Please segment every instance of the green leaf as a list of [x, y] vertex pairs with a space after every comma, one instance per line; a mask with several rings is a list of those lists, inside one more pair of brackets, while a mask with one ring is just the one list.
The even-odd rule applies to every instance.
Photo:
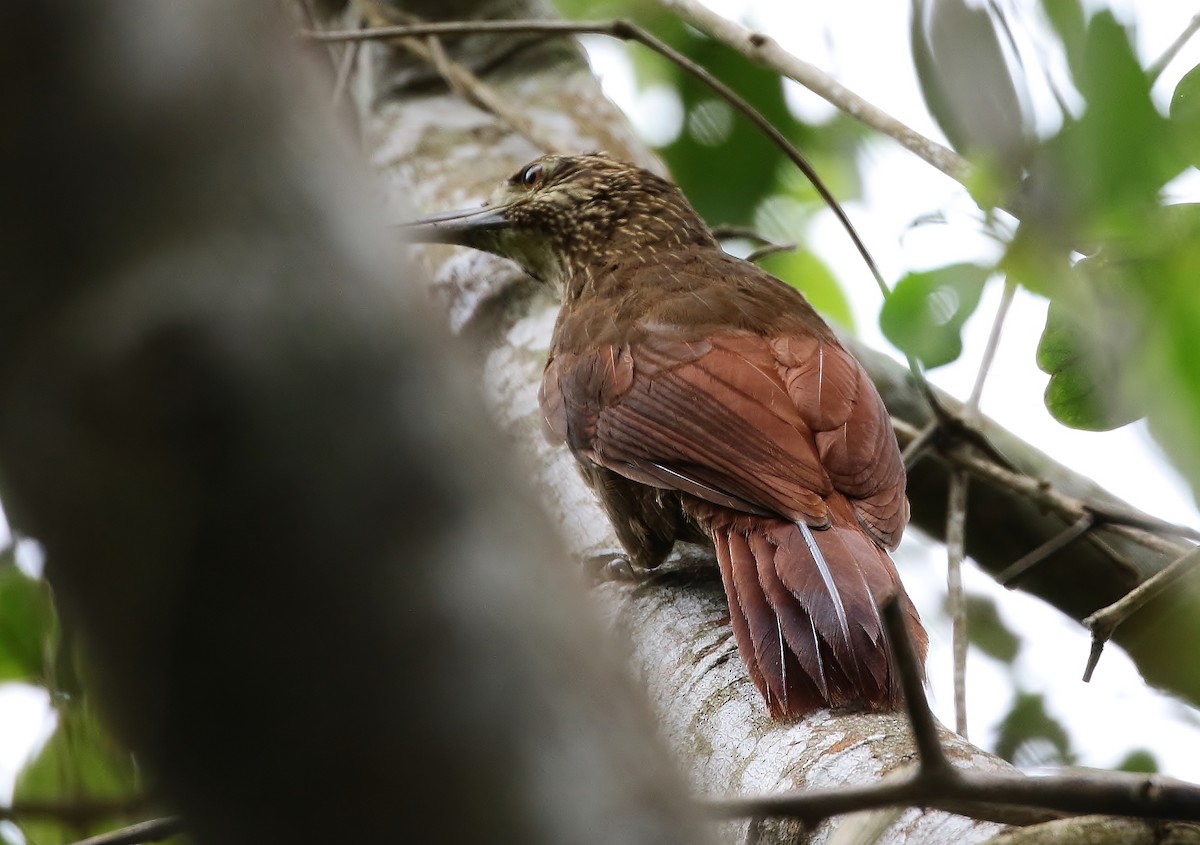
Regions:
[[1038, 149], [1023, 201], [1023, 221], [1047, 241], [1069, 249], [1085, 249], [1092, 243], [1136, 230], [1149, 210], [1157, 206], [1160, 188], [1184, 167], [1169, 122], [1159, 113], [1150, 96], [1150, 80], [1138, 62], [1128, 34], [1109, 11], [1099, 12], [1088, 25], [1082, 50], [1073, 65], [1076, 86], [1087, 101], [1082, 117], [1066, 121], [1059, 133]]
[[[760, 131], [696, 79], [673, 67], [660, 69], [678, 90], [685, 110], [685, 131], [674, 141], [661, 149], [673, 176], [701, 215], [712, 222], [748, 224], [758, 204], [775, 189], [783, 154]], [[747, 99], [792, 142], [805, 149], [813, 133], [791, 115], [786, 104], [782, 82], [777, 73], [755, 65], [728, 47], [684, 29], [672, 43]]]
[[969, 640], [982, 651], [995, 659], [1005, 663], [1011, 664], [1019, 652], [1021, 645], [1021, 640], [1000, 618], [995, 602], [989, 597], [972, 594], [965, 597], [967, 615], [969, 620], [968, 631]]
[[1150, 774], [1159, 772], [1159, 765], [1153, 753], [1145, 749], [1140, 749], [1129, 752], [1114, 768], [1121, 771]]
[[[87, 706], [77, 700], [60, 709], [58, 728], [37, 756], [18, 774], [13, 803], [40, 802], [71, 804], [97, 803], [132, 804], [141, 794], [138, 772], [130, 754], [117, 745]], [[56, 821], [39, 819], [22, 823], [21, 828], [29, 841], [47, 845], [73, 841], [118, 827], [133, 820], [118, 814], [108, 819], [96, 819], [88, 825], [67, 825]]]
[[922, 361], [927, 367], [936, 367], [956, 360], [962, 352], [961, 331], [964, 323], [977, 307], [983, 287], [991, 271], [986, 268], [970, 264], [957, 264], [930, 271], [909, 274], [902, 278], [884, 304], [880, 318], [880, 325], [886, 337], [900, 349]]
[[42, 580], [30, 578], [15, 566], [12, 560], [12, 547], [8, 547], [0, 561], [0, 681], [22, 681], [42, 685], [50, 675], [49, 666], [57, 640], [57, 627], [48, 585]]
[[1096, 256], [1079, 262], [1070, 272], [1078, 279], [1074, 295], [1062, 295], [1052, 301], [1036, 355], [1037, 366], [1051, 376], [1044, 395], [1046, 407], [1053, 417], [1066, 426], [1088, 431], [1106, 431], [1128, 424], [1144, 415], [1134, 358], [1138, 353], [1141, 320], [1135, 319], [1128, 305], [1127, 291], [1129, 263]]
[[1083, 49], [1086, 31], [1086, 19], [1081, 0], [1043, 0], [1043, 10], [1063, 45], [1069, 66], [1077, 76], [1083, 63]]
[[1170, 119], [1184, 159], [1194, 167], [1200, 167], [1200, 64], [1187, 72], [1175, 87], [1170, 107]]
[[1012, 708], [999, 726], [995, 753], [1019, 766], [1023, 767], [1071, 764], [1074, 758], [1070, 745], [1069, 735], [1061, 723], [1046, 712], [1043, 695], [1018, 692]]
[[963, 0], [912, 0], [910, 39], [914, 61], [926, 105], [955, 149], [979, 163], [990, 173], [988, 195], [1002, 202], [1019, 180], [1030, 147], [1032, 134], [1025, 118], [1027, 99], [1001, 44], [993, 18], [995, 8], [974, 6]]
[[1200, 334], [1200, 203], [1166, 207], [1162, 214], [1148, 221], [1147, 228], [1153, 227], [1140, 242], [1147, 255], [1138, 264], [1137, 284], [1131, 291], [1153, 331], [1146, 334], [1139, 361], [1142, 377], [1148, 382], [1147, 399], [1151, 428], [1178, 468], [1190, 479], [1194, 494], [1200, 495], [1200, 440], [1196, 434], [1200, 429], [1200, 354], [1196, 349]]
[[836, 278], [827, 266], [815, 254], [802, 249], [783, 253], [778, 253], [765, 257], [762, 262], [763, 267], [801, 291], [813, 306], [824, 316], [851, 330], [854, 326], [853, 314], [849, 302]]

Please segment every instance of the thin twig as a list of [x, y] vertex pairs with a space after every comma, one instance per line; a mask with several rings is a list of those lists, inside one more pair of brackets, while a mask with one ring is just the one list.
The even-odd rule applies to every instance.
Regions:
[[[952, 657], [956, 731], [966, 739], [968, 732], [966, 696], [966, 668], [969, 642], [966, 603], [962, 582], [962, 566], [965, 553], [965, 527], [969, 481], [966, 470], [959, 468], [951, 472], [949, 484], [946, 537], [948, 604], [952, 627]], [[1016, 285], [1011, 279], [1006, 279], [1004, 289], [980, 363], [972, 390], [964, 410], [963, 425], [973, 428], [979, 417], [982, 391], [996, 354], [1004, 323], [1014, 297]]]
[[917, 132], [848, 89], [826, 73], [782, 49], [774, 39], [764, 33], [752, 31], [711, 11], [694, 0], [657, 0], [661, 5], [704, 33], [739, 52], [750, 60], [796, 81], [854, 118], [890, 137], [936, 168], [962, 183], [969, 181], [972, 169], [968, 162], [949, 149]]
[[1096, 521], [1092, 512], [1088, 511], [1071, 525], [1032, 551], [1022, 557], [994, 577], [997, 582], [1003, 586], [1012, 589], [1018, 579], [1033, 567], [1085, 534], [1094, 527]]
[[[371, 4], [368, 13], [369, 28], [357, 31], [367, 34], [381, 35], [389, 33], [384, 40], [395, 41], [405, 49], [427, 62], [436, 70], [448, 87], [482, 110], [491, 114], [541, 151], [562, 153], [567, 151], [525, 114], [513, 107], [490, 86], [468, 68], [450, 58], [441, 47], [437, 32], [412, 32], [408, 37], [397, 33], [403, 30], [415, 30], [428, 25], [414, 15], [397, 11], [378, 4]], [[387, 15], [400, 17], [404, 22], [399, 24], [385, 16], [385, 8]]]
[[910, 470], [932, 447], [936, 438], [942, 431], [941, 422], [935, 419], [918, 432], [908, 443], [902, 453], [902, 460], [905, 466], [906, 470]]
[[931, 782], [919, 772], [907, 779], [856, 787], [847, 786], [770, 796], [741, 798], [710, 802], [703, 808], [714, 818], [743, 818], [749, 816], [790, 817], [812, 824], [833, 816], [892, 806], [917, 806], [962, 814], [983, 815], [983, 808], [992, 808], [992, 815], [1000, 818], [999, 808], [1036, 808], [1074, 815], [1098, 815], [1152, 818], [1163, 821], [1200, 821], [1200, 786], [1159, 776], [1112, 772], [1030, 777], [1020, 774], [987, 773], [951, 768], [952, 777]]
[[1200, 541], [1200, 532], [1193, 528], [1164, 520], [1126, 508], [1101, 502], [1085, 501], [1084, 506], [1095, 515], [1097, 523], [1123, 525], [1137, 527], [1156, 534], [1176, 536], [1194, 541]]
[[1014, 298], [1017, 285], [1011, 278], [1006, 278], [1003, 292], [981, 360], [973, 388], [966, 405], [967, 424], [972, 424], [978, 417], [983, 386], [994, 360], [1005, 320]]
[[[1066, 494], [1044, 481], [1004, 466], [969, 449], [959, 448], [947, 448], [939, 451], [939, 455], [953, 467], [962, 467], [974, 476], [1020, 495], [1034, 505], [1057, 513], [1070, 521], [1078, 520], [1088, 512], [1102, 513], [1104, 508]], [[1139, 544], [1151, 552], [1174, 558], [1181, 553], [1180, 544], [1166, 540], [1160, 535], [1178, 533], [1173, 531], [1157, 531], [1157, 522], [1125, 517], [1118, 512], [1112, 520], [1106, 519], [1106, 529], [1114, 534]], [[920, 430], [901, 419], [892, 416], [893, 427], [903, 445], [922, 435]]]
[[183, 832], [183, 826], [179, 817], [165, 817], [141, 822], [116, 830], [77, 841], [71, 845], [139, 845], [145, 843], [158, 842], [176, 836]]
[[[340, 104], [347, 88], [352, 71], [359, 52], [360, 44], [355, 41], [344, 46], [338, 63], [331, 103], [335, 107]], [[361, 18], [356, 17], [355, 26], [361, 28], [362, 22]]]
[[752, 241], [759, 246], [746, 255], [744, 260], [751, 262], [756, 262], [770, 255], [794, 250], [798, 248], [798, 243], [776, 243], [755, 230], [745, 227], [726, 225], [712, 227], [712, 234], [719, 240], [734, 238], [740, 238]]
[[1121, 623], [1189, 571], [1200, 559], [1200, 549], [1194, 549], [1174, 561], [1165, 568], [1137, 586], [1118, 601], [1099, 610], [1084, 619], [1082, 623], [1092, 631], [1092, 647], [1083, 677], [1085, 682], [1090, 680], [1104, 646]]
[[145, 812], [146, 800], [140, 796], [126, 799], [74, 801], [62, 802], [25, 800], [6, 807], [0, 805], [0, 821], [24, 822], [32, 819], [47, 820], [69, 825], [82, 825], [113, 818], [135, 816]]
[[775, 244], [767, 244], [753, 250], [745, 256], [745, 260], [749, 262], [755, 263], [770, 255], [793, 251], [798, 248], [798, 244], [792, 243], [779, 243]]
[[903, 687], [905, 708], [913, 734], [914, 743], [918, 753], [921, 771], [942, 774], [953, 770], [938, 738], [937, 723], [930, 708], [923, 687], [923, 670], [910, 636], [906, 616], [897, 597], [893, 595], [884, 602], [881, 610], [892, 660]]
[[946, 541], [947, 557], [947, 580], [949, 613], [952, 623], [952, 644], [956, 733], [967, 739], [966, 678], [966, 664], [968, 648], [968, 638], [966, 606], [962, 582], [962, 567], [965, 545], [965, 529], [968, 487], [968, 475], [964, 469], [955, 469], [950, 475], [947, 513]]
[[1147, 74], [1152, 83], [1156, 81], [1169, 64], [1178, 54], [1186, 44], [1200, 29], [1200, 13], [1196, 13], [1179, 36], [1147, 70]]
[[776, 243], [758, 231], [749, 227], [727, 224], [723, 224], [711, 227], [712, 235], [719, 240], [738, 238], [748, 240], [761, 245], [767, 245]]

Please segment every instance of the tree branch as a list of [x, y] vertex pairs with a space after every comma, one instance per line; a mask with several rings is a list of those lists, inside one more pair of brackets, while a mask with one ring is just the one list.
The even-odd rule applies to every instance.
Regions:
[[116, 830], [77, 841], [72, 845], [139, 845], [143, 843], [159, 842], [179, 835], [185, 832], [181, 820], [176, 817], [165, 817], [141, 822]]
[[892, 138], [926, 162], [962, 184], [969, 181], [972, 168], [968, 162], [950, 149], [922, 135], [862, 98], [819, 69], [782, 49], [774, 39], [764, 33], [752, 31], [710, 10], [694, 0], [658, 0], [659, 4], [696, 28], [759, 64], [797, 82], [856, 119]]

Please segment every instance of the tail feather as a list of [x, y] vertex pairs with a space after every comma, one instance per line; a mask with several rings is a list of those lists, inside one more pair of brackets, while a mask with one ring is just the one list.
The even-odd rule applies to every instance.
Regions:
[[[751, 532], [745, 538], [756, 565], [759, 586], [765, 595], [776, 617], [780, 632], [790, 651], [794, 654], [803, 673], [803, 681], [813, 702], [810, 709], [820, 708], [830, 697], [830, 680], [827, 673], [828, 647], [821, 639], [810, 615], [804, 612], [788, 589], [779, 578], [775, 565], [776, 548], [765, 534]], [[834, 678], [835, 687], [838, 679]]]
[[737, 587], [733, 579], [733, 569], [729, 547], [730, 535], [726, 533], [714, 533], [715, 550], [729, 607], [731, 625], [738, 648], [752, 680], [770, 704], [765, 681], [757, 659], [750, 659], [754, 652], [748, 622], [739, 600]]
[[900, 704], [900, 685], [887, 654], [878, 602], [897, 593], [907, 616], [911, 637], [922, 661], [928, 641], [925, 632], [888, 555], [858, 525], [851, 512], [831, 507], [831, 526], [817, 531], [806, 525], [748, 515], [709, 505], [702, 516], [715, 540], [737, 645], [752, 678], [775, 716], [797, 717], [826, 706], [860, 705], [873, 709], [892, 709]]
[[[735, 590], [734, 596], [747, 623], [750, 652], [765, 683], [759, 685], [772, 712], [787, 713], [794, 707], [795, 696], [792, 688], [803, 675], [797, 658], [784, 639], [780, 621], [758, 583], [754, 558], [743, 536], [731, 535], [728, 542], [731, 575]], [[748, 651], [739, 640], [739, 650], [745, 655]]]

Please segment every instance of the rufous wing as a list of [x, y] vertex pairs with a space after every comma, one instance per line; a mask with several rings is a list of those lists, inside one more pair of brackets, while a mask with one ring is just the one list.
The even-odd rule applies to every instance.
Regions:
[[[907, 517], [903, 469], [885, 408], [858, 363], [836, 343], [802, 335], [769, 338], [749, 332], [732, 332], [690, 341], [658, 326], [638, 343], [556, 355], [547, 366], [541, 396], [547, 435], [570, 446], [579, 458], [641, 483], [683, 492], [686, 511], [713, 536], [739, 649], [773, 713], [795, 717], [820, 706], [859, 703], [879, 709], [896, 705], [898, 690], [887, 657], [877, 603], [886, 595], [904, 591], [884, 549], [897, 543]], [[906, 606], [923, 654], [924, 634], [905, 595]]]

